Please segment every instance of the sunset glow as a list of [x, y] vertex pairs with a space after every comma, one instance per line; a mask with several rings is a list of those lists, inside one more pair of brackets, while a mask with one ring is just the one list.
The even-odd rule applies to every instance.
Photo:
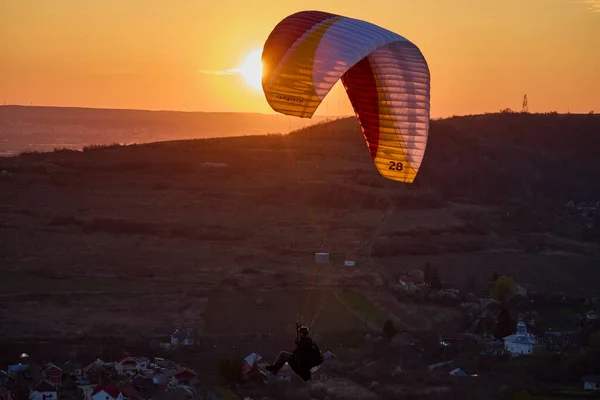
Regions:
[[[22, 0], [0, 2], [0, 103], [115, 108], [253, 112], [273, 113], [261, 92], [259, 81], [258, 53], [274, 26], [288, 15], [301, 10], [321, 10], [368, 21], [400, 34], [417, 44], [426, 58], [431, 71], [431, 117], [493, 112], [507, 108], [519, 110], [524, 93], [528, 95], [531, 112], [549, 111], [586, 113], [600, 110], [600, 16], [595, 2], [557, 0], [509, 0], [498, 2], [471, 0], [380, 1], [376, 6], [367, 2], [327, 1], [284, 2], [272, 0], [212, 2], [183, 0], [175, 4], [165, 0], [149, 2], [141, 0], [89, 2], [75, 1]], [[316, 114], [354, 115], [344, 90], [335, 89], [326, 97], [327, 106], [319, 107]]]
[[241, 74], [248, 85], [257, 90], [262, 90], [262, 63], [261, 59], [262, 51], [261, 49], [256, 49], [251, 52], [244, 60], [242, 64], [239, 69]]

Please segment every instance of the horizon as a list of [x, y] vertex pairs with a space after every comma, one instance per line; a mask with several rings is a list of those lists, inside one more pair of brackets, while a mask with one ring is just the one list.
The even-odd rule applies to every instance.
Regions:
[[[436, 118], [487, 113], [508, 108], [519, 111], [524, 94], [528, 95], [530, 112], [535, 113], [551, 112], [584, 114], [600, 109], [600, 75], [600, 1], [532, 0], [526, 4], [513, 0], [498, 4], [481, 4], [474, 0], [462, 0], [452, 5], [436, 0], [428, 0], [418, 4], [381, 2], [381, 8], [332, 0], [326, 6], [311, 0], [299, 7], [294, 4], [262, 0], [251, 7], [238, 0], [219, 5], [187, 1], [174, 6], [162, 1], [151, 4], [136, 0], [126, 3], [81, 3], [71, 0], [49, 3], [38, 0], [27, 0], [19, 3], [4, 2], [0, 7], [5, 35], [0, 35], [0, 43], [6, 50], [0, 68], [0, 87], [4, 87], [2, 104], [132, 110], [274, 114], [257, 84], [257, 56], [271, 30], [286, 16], [303, 9], [317, 9], [367, 21], [402, 35], [421, 48], [431, 70], [431, 117]], [[314, 115], [320, 116], [354, 116], [343, 86], [338, 81]]]
[[[127, 108], [114, 108], [100, 107], [78, 106], [74, 106], [66, 105], [62, 106], [39, 104], [7, 104], [0, 104], [0, 107], [21, 107], [25, 108], [29, 107], [36, 108], [52, 108], [75, 109], [79, 109], [107, 111], [136, 111], [159, 112], [188, 113], [200, 113], [223, 114], [245, 114], [264, 115], [269, 116], [278, 115], [282, 117], [289, 117], [280, 113], [276, 113], [245, 111], [214, 111], [192, 110], [162, 109]], [[356, 115], [352, 114], [353, 115], [316, 115], [312, 118], [342, 118], [353, 117]]]
[[[71, 106], [67, 105], [63, 106], [37, 104], [10, 104], [0, 104], [0, 107], [47, 108], [78, 109], [105, 111], [165, 112], [166, 113], [183, 113], [192, 114], [196, 113], [215, 114], [245, 114], [267, 116], [279, 116], [283, 118], [297, 118], [276, 112], [231, 111], [214, 111], [192, 110], [162, 109], [126, 108], [112, 108], [100, 107], [78, 106]], [[572, 112], [568, 110], [564, 112], [560, 112], [555, 110], [539, 111], [528, 111], [524, 112], [518, 109], [506, 108], [494, 111], [485, 111], [474, 113], [457, 114], [440, 117], [431, 117], [430, 120], [441, 120], [459, 117], [468, 117], [498, 114], [519, 114], [542, 115], [554, 114], [563, 115], [600, 115], [592, 109], [588, 112]], [[311, 118], [300, 118], [308, 122], [313, 119], [329, 119], [356, 118], [355, 114], [342, 115], [322, 114], [316, 114]]]

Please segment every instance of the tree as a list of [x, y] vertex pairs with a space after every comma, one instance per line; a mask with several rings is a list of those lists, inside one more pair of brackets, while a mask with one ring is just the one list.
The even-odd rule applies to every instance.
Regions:
[[494, 272], [491, 278], [491, 283], [493, 283], [498, 280], [500, 276], [499, 275], [497, 272]]
[[442, 284], [439, 273], [438, 269], [435, 267], [431, 267], [430, 263], [426, 263], [424, 270], [424, 279], [425, 283], [429, 285], [432, 289], [439, 290], [442, 288]]
[[516, 284], [513, 278], [508, 277], [504, 276], [500, 276], [497, 280], [493, 282], [490, 292], [490, 296], [495, 299], [503, 302], [509, 299], [515, 295]]
[[433, 289], [438, 290], [442, 289], [442, 283], [437, 267], [433, 267], [432, 270], [430, 285]]
[[501, 310], [497, 318], [497, 322], [496, 327], [494, 331], [494, 335], [497, 339], [501, 339], [512, 334], [514, 331], [515, 324], [510, 315], [508, 307], [504, 306]]
[[476, 276], [472, 275], [468, 275], [465, 280], [465, 291], [467, 294], [470, 293], [475, 293], [477, 290], [477, 280]]
[[592, 349], [599, 350], [600, 350], [600, 330], [598, 330], [590, 335], [588, 339], [588, 347]]
[[383, 330], [384, 335], [390, 339], [391, 340], [397, 333], [397, 331], [391, 320], [387, 320], [384, 325], [382, 330]]
[[429, 284], [429, 283], [431, 279], [432, 270], [430, 264], [428, 263], [426, 263], [424, 269], [424, 276], [423, 276], [425, 283]]

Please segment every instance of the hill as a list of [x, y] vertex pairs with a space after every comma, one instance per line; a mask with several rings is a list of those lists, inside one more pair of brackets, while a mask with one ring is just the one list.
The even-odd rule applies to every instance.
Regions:
[[[568, 201], [598, 201], [600, 115], [489, 114], [433, 121], [423, 167], [413, 186], [386, 181], [374, 169], [355, 118], [321, 124], [286, 135], [267, 135], [86, 148], [82, 151], [59, 151], [0, 159], [0, 170], [7, 170], [0, 182], [1, 293], [4, 301], [2, 337], [29, 335], [59, 336], [78, 327], [82, 335], [124, 335], [142, 330], [149, 335], [165, 334], [178, 323], [199, 324], [215, 335], [238, 328], [243, 334], [265, 330], [263, 317], [251, 318], [251, 312], [269, 313], [269, 331], [289, 326], [302, 305], [308, 303], [313, 283], [324, 293], [332, 289], [357, 291], [376, 299], [400, 273], [430, 263], [438, 267], [445, 282], [461, 286], [470, 275], [476, 277], [483, 293], [493, 272], [513, 276], [519, 284], [538, 291], [579, 296], [596, 295], [600, 279], [599, 225], [582, 225], [565, 206]], [[342, 252], [359, 263], [356, 268], [313, 266], [314, 251]], [[244, 303], [244, 326], [223, 326], [219, 305], [226, 301], [231, 310]], [[396, 316], [411, 325], [411, 310], [398, 308]], [[339, 304], [329, 304], [322, 315], [340, 315]], [[431, 315], [432, 321], [443, 321], [441, 314]], [[352, 329], [349, 316], [342, 326]], [[312, 312], [320, 301], [313, 297]], [[335, 330], [335, 321], [323, 330]], [[152, 315], [161, 314], [160, 324]]]
[[251, 135], [273, 133], [285, 133], [325, 120], [325, 117], [316, 117], [310, 120], [277, 115], [241, 113], [194, 112], [104, 109], [61, 107], [18, 106], [0, 106], [0, 155], [8, 155], [26, 151], [48, 151], [57, 148], [66, 148], [79, 149], [87, 145], [105, 145], [115, 143], [126, 144], [181, 139]]

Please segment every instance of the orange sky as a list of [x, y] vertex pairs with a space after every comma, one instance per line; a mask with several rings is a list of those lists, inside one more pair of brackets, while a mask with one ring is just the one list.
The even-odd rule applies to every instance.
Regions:
[[[527, 92], [531, 111], [600, 112], [600, 0], [373, 0], [324, 0], [318, 1], [250, 0], [0, 0], [0, 103], [120, 108], [223, 111], [272, 112], [261, 93], [248, 86], [238, 74], [216, 75], [203, 72], [236, 69], [250, 51], [262, 46], [271, 29], [285, 16], [304, 9], [318, 9], [370, 21], [403, 35], [420, 47], [430, 66], [432, 77], [432, 117], [495, 111], [505, 107], [519, 110], [523, 94]], [[342, 87], [337, 86], [316, 113], [333, 115], [350, 114], [351, 110]]]

